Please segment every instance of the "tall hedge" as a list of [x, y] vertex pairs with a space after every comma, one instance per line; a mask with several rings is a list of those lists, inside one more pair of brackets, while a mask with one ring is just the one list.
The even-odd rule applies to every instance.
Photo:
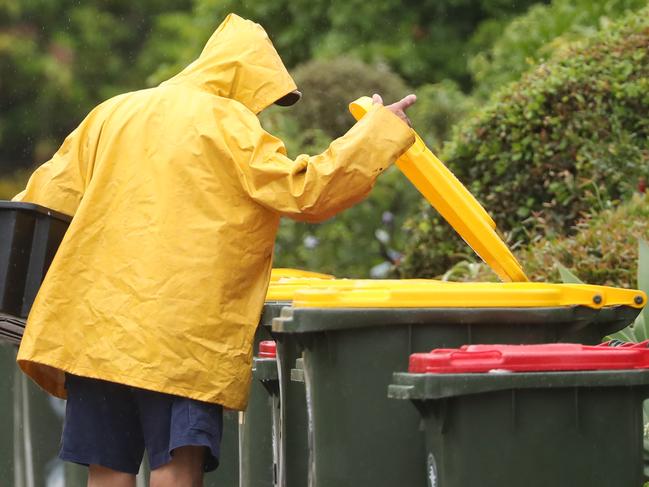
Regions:
[[637, 281], [638, 239], [649, 241], [649, 195], [638, 195], [628, 201], [595, 215], [589, 215], [577, 223], [574, 236], [539, 240], [524, 251], [519, 253], [519, 257], [530, 278], [536, 281], [561, 281], [557, 264], [561, 264], [569, 269], [585, 282], [593, 284], [600, 284], [627, 287], [636, 287]]
[[[526, 247], [514, 252], [530, 280], [537, 282], [561, 282], [560, 265], [566, 267], [586, 283], [632, 288], [637, 286], [638, 244], [640, 240], [649, 241], [649, 194], [636, 194], [630, 199], [601, 212], [589, 214], [575, 224], [574, 234], [569, 236], [557, 236], [550, 238], [539, 238]], [[465, 260], [452, 267], [445, 275], [445, 279], [456, 281], [498, 281], [497, 275], [483, 263], [476, 263]]]
[[354, 123], [348, 111], [348, 103], [361, 96], [377, 93], [382, 94], [386, 103], [390, 103], [406, 95], [407, 91], [406, 85], [400, 76], [389, 70], [386, 65], [370, 65], [349, 56], [324, 60], [312, 60], [296, 68], [292, 73], [297, 85], [303, 93], [303, 99], [291, 109], [290, 116], [295, 117], [303, 130], [317, 127], [331, 137], [337, 137], [345, 133]]
[[499, 37], [488, 49], [484, 50], [469, 60], [469, 68], [476, 84], [476, 92], [481, 96], [488, 95], [492, 90], [517, 79], [532, 66], [552, 56], [553, 51], [574, 40], [596, 34], [601, 26], [620, 18], [629, 12], [641, 9], [647, 5], [647, 0], [553, 0], [547, 4], [539, 3], [530, 7], [528, 11], [508, 24]]
[[[629, 194], [639, 178], [649, 172], [649, 15], [648, 7], [605, 29], [593, 38], [562, 52], [561, 56], [537, 67], [523, 77], [521, 81], [496, 94], [481, 112], [458, 127], [443, 153], [443, 158], [457, 175], [483, 203], [512, 243], [525, 243], [542, 230], [551, 234], [568, 234], [582, 212], [606, 207]], [[408, 223], [410, 243], [400, 269], [402, 275], [437, 275], [458, 260], [457, 253], [462, 254], [466, 249], [434, 212], [426, 207]]]

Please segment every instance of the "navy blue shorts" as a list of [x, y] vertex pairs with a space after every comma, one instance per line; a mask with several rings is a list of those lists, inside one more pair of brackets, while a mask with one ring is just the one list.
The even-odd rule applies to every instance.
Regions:
[[66, 385], [68, 396], [60, 456], [62, 460], [85, 465], [95, 464], [126, 473], [137, 474], [146, 448], [148, 455], [149, 465], [152, 470], [170, 462], [174, 449], [185, 446], [205, 446], [204, 471], [217, 469], [222, 431], [222, 406], [104, 381], [66, 374]]

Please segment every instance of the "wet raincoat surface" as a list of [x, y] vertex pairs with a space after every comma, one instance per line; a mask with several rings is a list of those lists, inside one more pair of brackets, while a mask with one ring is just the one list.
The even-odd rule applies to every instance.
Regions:
[[316, 221], [325, 219], [361, 200], [370, 191], [377, 175], [413, 143], [412, 131], [387, 109], [378, 106], [322, 154], [288, 159], [282, 142], [262, 129], [256, 114], [297, 87], [261, 26], [231, 14], [211, 37], [198, 59], [176, 76], [157, 87], [120, 95], [101, 104], [67, 137], [59, 151], [33, 174], [25, 190], [14, 199], [37, 203], [74, 216], [32, 308], [18, 356], [19, 366], [46, 391], [65, 398], [64, 371], [219, 404], [235, 409], [245, 408], [251, 375], [251, 346], [269, 281], [275, 236], [281, 216]]

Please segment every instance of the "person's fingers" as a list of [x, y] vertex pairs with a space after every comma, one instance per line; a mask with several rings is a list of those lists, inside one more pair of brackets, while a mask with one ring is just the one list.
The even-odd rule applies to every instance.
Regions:
[[378, 94], [373, 94], [372, 99], [374, 104], [379, 104], [383, 105], [383, 101], [382, 97]]
[[415, 103], [417, 99], [415, 94], [410, 94], [405, 97], [396, 103], [397, 107], [402, 110], [406, 110], [407, 109]]

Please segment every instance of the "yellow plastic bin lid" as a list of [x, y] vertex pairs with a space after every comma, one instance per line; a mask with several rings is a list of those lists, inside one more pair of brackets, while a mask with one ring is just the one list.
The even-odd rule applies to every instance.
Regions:
[[576, 289], [585, 290], [589, 292], [596, 292], [598, 296], [595, 300], [600, 300], [603, 307], [620, 306], [629, 306], [637, 308], [643, 308], [646, 304], [647, 296], [643, 291], [634, 289], [618, 288], [607, 286], [583, 284], [563, 283], [558, 284], [550, 283], [529, 282], [521, 283], [464, 283], [458, 282], [454, 284], [463, 285], [483, 286], [486, 287], [491, 286], [495, 288], [512, 290], [527, 289], [538, 289], [540, 290], [557, 286], [562, 289], [568, 289], [572, 288]]
[[403, 279], [399, 280], [383, 279], [326, 279], [310, 278], [283, 278], [275, 281], [271, 281], [267, 294], [266, 301], [292, 301], [296, 292], [305, 289], [344, 289], [367, 288], [388, 288], [411, 287], [415, 285], [434, 285], [445, 284], [441, 281], [426, 279]]
[[278, 280], [289, 278], [307, 278], [330, 279], [336, 278], [332, 275], [326, 274], [310, 271], [298, 269], [286, 268], [273, 268], [271, 271], [271, 282], [280, 281]]
[[[426, 146], [422, 139], [415, 133], [415, 143], [397, 160], [396, 165], [440, 214], [459, 234], [465, 241], [496, 273], [504, 281], [524, 282], [528, 280], [521, 266], [496, 231], [496, 224], [476, 199], [454, 175]], [[349, 105], [350, 112], [358, 121], [369, 110], [373, 103], [370, 97], [362, 97]]]
[[296, 290], [293, 297], [293, 307], [298, 308], [498, 308], [559, 307], [564, 306], [585, 306], [596, 309], [606, 306], [626, 305], [642, 309], [647, 298], [643, 292], [636, 290], [627, 290], [585, 285], [533, 283], [441, 283], [423, 284], [365, 288], [338, 289], [331, 287]]

